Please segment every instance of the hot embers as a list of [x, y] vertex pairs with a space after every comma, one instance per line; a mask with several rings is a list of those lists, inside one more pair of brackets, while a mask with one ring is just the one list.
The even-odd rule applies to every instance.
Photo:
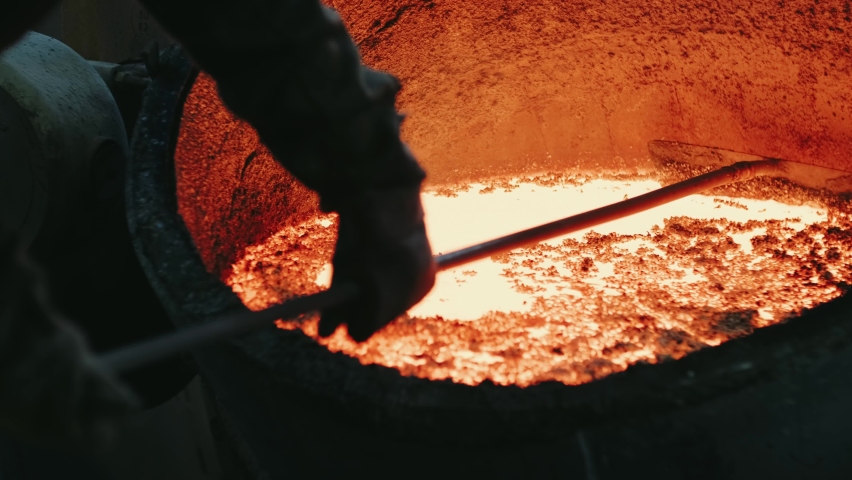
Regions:
[[[403, 317], [361, 345], [348, 340], [343, 329], [322, 343], [333, 351], [341, 351], [362, 361], [396, 368], [405, 374], [477, 385], [488, 378], [498, 384], [530, 385], [550, 379], [577, 385], [627, 368], [630, 364], [677, 359], [693, 351], [751, 333], [753, 329], [774, 324], [842, 294], [852, 282], [852, 225], [847, 204], [778, 182], [761, 181], [725, 188], [734, 198], [693, 197], [651, 212], [638, 222], [615, 222], [595, 229], [606, 233], [583, 232], [442, 273], [434, 293], [411, 311], [422, 318]], [[427, 222], [436, 251], [447, 251], [473, 242], [452, 225], [453, 216], [480, 240], [573, 213], [568, 206], [580, 211], [638, 194], [660, 185], [645, 179], [611, 182], [581, 180], [555, 175], [433, 191], [426, 196]], [[260, 309], [295, 294], [321, 290], [335, 239], [333, 217], [319, 216], [285, 228], [264, 242], [249, 248], [226, 280], [249, 308]], [[317, 318], [310, 317], [278, 324], [282, 329], [300, 328], [315, 338]], [[472, 225], [473, 217], [464, 218], [466, 204], [502, 231], [488, 231], [486, 225]], [[563, 201], [536, 219], [535, 202], [554, 202], [560, 194]], [[768, 191], [783, 196], [790, 206], [747, 198], [766, 198]], [[484, 206], [490, 201], [499, 215], [489, 220]], [[517, 215], [499, 201], [519, 202]], [[570, 201], [571, 189], [586, 202]], [[442, 202], [453, 210], [438, 211]], [[480, 281], [479, 289], [465, 284]], [[691, 213], [691, 218], [671, 212]]]

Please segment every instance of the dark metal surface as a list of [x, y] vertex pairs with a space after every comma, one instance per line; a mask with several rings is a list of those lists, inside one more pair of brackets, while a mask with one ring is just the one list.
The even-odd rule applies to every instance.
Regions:
[[[124, 188], [128, 147], [121, 117], [112, 96], [89, 63], [58, 41], [33, 33], [4, 53], [2, 83], [0, 91], [0, 165], [0, 222], [25, 239], [30, 254], [47, 273], [51, 296], [58, 309], [84, 332], [92, 350], [101, 352], [174, 330], [142, 270], [131, 243], [124, 206]], [[124, 376], [149, 407], [164, 402], [182, 389], [195, 373], [191, 364], [177, 357]]]

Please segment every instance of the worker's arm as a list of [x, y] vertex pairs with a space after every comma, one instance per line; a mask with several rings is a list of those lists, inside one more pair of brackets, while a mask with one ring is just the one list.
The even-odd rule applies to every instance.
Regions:
[[338, 15], [315, 0], [142, 0], [147, 8], [174, 37], [182, 43], [197, 63], [217, 81], [222, 98], [231, 110], [252, 124], [279, 161], [309, 187], [319, 192], [328, 206], [335, 209], [337, 200], [365, 190], [419, 184], [425, 175], [399, 138], [400, 117], [395, 110], [395, 97], [400, 85], [393, 76], [364, 67], [355, 46]]
[[19, 247], [14, 235], [0, 226], [0, 429], [34, 440], [76, 444], [84, 448], [108, 439], [115, 420], [135, 404], [131, 394], [97, 364], [80, 333], [53, 308], [49, 299], [44, 276]]
[[[0, 429], [27, 439], [87, 448], [109, 439], [115, 421], [135, 405], [135, 400], [114, 376], [102, 369], [87, 346], [83, 337], [51, 304], [44, 275], [20, 246], [12, 226], [0, 224]], [[58, 2], [51, 0], [31, 0], [22, 2], [8, 2], [0, 15], [0, 51], [15, 42]]]
[[186, 49], [200, 66], [216, 80], [222, 99], [231, 110], [254, 126], [277, 160], [309, 187], [319, 192], [323, 209], [340, 213], [340, 226], [332, 286], [344, 282], [357, 282], [362, 288], [361, 300], [324, 313], [320, 332], [329, 335], [339, 323], [348, 323], [351, 336], [363, 340], [420, 300], [433, 285], [435, 269], [425, 232], [419, 194], [424, 172], [400, 138], [400, 117], [395, 108], [395, 99], [400, 86], [394, 77], [362, 66], [357, 49], [338, 15], [315, 0], [143, 0], [143, 4]]

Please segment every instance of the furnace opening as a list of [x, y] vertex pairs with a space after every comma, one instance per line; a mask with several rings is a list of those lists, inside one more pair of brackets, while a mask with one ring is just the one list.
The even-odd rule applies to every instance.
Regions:
[[[396, 74], [403, 84], [398, 107], [408, 115], [402, 134], [429, 174], [426, 197], [430, 236], [438, 253], [635, 195], [669, 182], [677, 172], [658, 172], [649, 160], [646, 142], [661, 139], [726, 148], [844, 170], [852, 168], [845, 153], [852, 150], [849, 36], [848, 13], [831, 5], [800, 1], [721, 2], [690, 5], [619, 0], [594, 6], [576, 2], [386, 2], [327, 2], [341, 13], [368, 65]], [[402, 318], [362, 345], [351, 344], [341, 331], [323, 344], [369, 364], [387, 365], [406, 375], [476, 384], [488, 379], [500, 384], [530, 385], [552, 379], [571, 385], [588, 382], [636, 364], [662, 362], [748, 334], [843, 294], [852, 280], [849, 202], [776, 181], [762, 180], [723, 188], [629, 219], [445, 272], [431, 296]], [[253, 131], [222, 106], [211, 79], [201, 74], [186, 96], [174, 159], [180, 213], [208, 270], [230, 285], [248, 307], [256, 309], [295, 295], [323, 289], [334, 240], [334, 218], [318, 215], [315, 196], [280, 168]], [[306, 318], [280, 326], [316, 334], [316, 319]]]
[[[852, 285], [852, 218], [839, 202], [789, 185], [729, 186], [731, 196], [692, 196], [645, 213], [440, 273], [434, 291], [403, 317], [361, 345], [348, 340], [343, 327], [329, 339], [318, 339], [331, 350], [343, 352], [367, 364], [378, 364], [398, 369], [402, 374], [475, 385], [484, 381], [525, 386], [552, 380], [571, 385], [588, 382], [637, 364], [673, 360], [702, 348], [711, 347], [801, 314], [803, 310], [840, 296]], [[545, 175], [429, 190], [424, 196], [428, 230], [436, 252], [445, 252], [650, 191], [661, 184], [649, 178], [623, 180], [578, 178], [567, 175]], [[313, 293], [328, 286], [335, 235], [335, 217], [318, 216], [284, 229], [258, 245], [250, 246], [225, 280], [248, 307], [260, 310], [296, 294]], [[284, 329], [300, 328], [316, 339], [317, 317], [278, 323]], [[776, 199], [758, 199], [754, 189], [775, 193]]]

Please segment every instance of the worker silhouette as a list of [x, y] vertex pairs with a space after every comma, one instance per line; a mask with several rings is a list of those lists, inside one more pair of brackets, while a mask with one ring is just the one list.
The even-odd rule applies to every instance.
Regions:
[[[302, 182], [319, 194], [322, 210], [339, 214], [339, 235], [334, 256], [332, 285], [354, 282], [360, 287], [358, 298], [321, 313], [320, 334], [326, 337], [344, 324], [355, 341], [363, 341], [424, 297], [434, 284], [435, 266], [424, 226], [420, 193], [425, 174], [399, 135], [402, 117], [394, 107], [400, 85], [394, 77], [365, 67], [339, 16], [316, 0], [142, 0], [143, 5], [187, 51], [199, 66], [216, 80], [222, 100], [236, 114], [252, 125], [278, 161]], [[18, 234], [8, 226], [0, 226], [0, 417], [0, 427], [34, 438], [98, 440], [105, 438], [112, 420], [132, 406], [132, 394], [97, 363], [82, 337], [52, 305], [42, 275], [16, 240]], [[0, 20], [0, 48], [7, 48], [58, 2], [49, 0], [32, 0], [7, 6]]]

